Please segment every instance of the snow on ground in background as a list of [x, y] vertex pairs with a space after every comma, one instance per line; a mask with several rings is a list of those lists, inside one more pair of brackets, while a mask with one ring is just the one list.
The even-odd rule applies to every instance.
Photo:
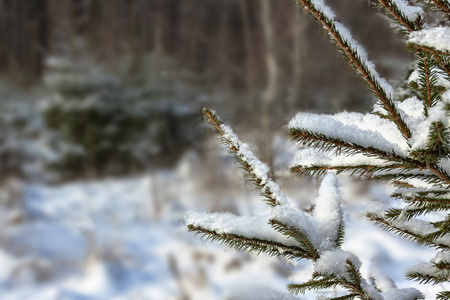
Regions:
[[[273, 285], [282, 293], [287, 281], [278, 275], [279, 270], [273, 268], [274, 264], [279, 264], [277, 259], [244, 255], [215, 245], [204, 246], [205, 242], [186, 230], [183, 219], [186, 210], [174, 201], [157, 219], [153, 203], [154, 189], [174, 188], [177, 184], [157, 186], [152, 182], [160, 176], [158, 183], [168, 183], [175, 176], [172, 171], [152, 176], [132, 179], [112, 180], [90, 183], [75, 183], [54, 187], [31, 185], [25, 187], [25, 219], [23, 223], [9, 229], [6, 233], [7, 246], [0, 252], [0, 259], [3, 267], [0, 271], [0, 299], [159, 299], [178, 299], [185, 293], [193, 299], [218, 299], [238, 283], [248, 281], [248, 274], [253, 278], [259, 274], [265, 274], [260, 279], [260, 286]], [[39, 262], [43, 267], [36, 267], [31, 261]]]
[[[197, 210], [195, 203], [198, 193], [192, 186], [188, 188], [180, 182], [175, 182], [176, 174], [166, 171], [140, 178], [108, 180], [89, 183], [73, 183], [55, 187], [40, 185], [25, 185], [25, 218], [23, 223], [10, 228], [2, 233], [0, 257], [0, 299], [12, 300], [27, 299], [49, 300], [56, 299], [79, 300], [116, 299], [177, 299], [187, 294], [193, 299], [249, 299], [248, 291], [253, 291], [255, 299], [269, 299], [285, 292], [286, 283], [304, 281], [310, 278], [313, 267], [308, 261], [286, 263], [278, 259], [237, 252], [219, 244], [206, 242], [186, 231], [183, 219], [185, 212]], [[364, 219], [365, 203], [360, 199], [345, 200], [352, 193], [347, 186], [349, 181], [343, 180], [344, 207], [346, 226], [346, 236], [343, 249], [355, 253], [362, 262], [362, 273], [367, 279], [372, 269], [380, 269], [393, 278], [400, 287], [418, 287], [429, 299], [443, 286], [418, 285], [404, 279], [404, 272], [414, 264], [426, 262], [435, 255], [433, 250], [404, 240], [392, 234], [383, 231]], [[255, 205], [255, 211], [263, 210], [258, 205], [265, 205], [259, 198], [242, 193], [240, 198], [235, 200], [245, 213], [248, 205]], [[157, 209], [155, 198], [161, 189], [173, 192], [170, 197], [183, 194], [182, 200], [165, 196], [165, 207]], [[301, 299], [313, 299], [317, 292], [309, 292]], [[328, 296], [332, 296], [334, 292], [318, 292]], [[255, 292], [260, 291], [266, 298]]]

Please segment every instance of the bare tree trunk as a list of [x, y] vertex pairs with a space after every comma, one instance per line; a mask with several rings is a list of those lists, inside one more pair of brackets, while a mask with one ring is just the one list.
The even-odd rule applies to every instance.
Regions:
[[279, 93], [278, 85], [279, 85], [278, 79], [280, 71], [277, 60], [273, 19], [271, 15], [271, 0], [261, 0], [261, 17], [263, 33], [265, 45], [265, 59], [267, 78], [266, 87], [262, 95], [261, 112], [261, 125], [263, 134], [262, 138], [262, 156], [265, 162], [267, 162], [271, 168], [271, 172], [273, 172], [273, 154], [270, 136], [271, 136], [270, 132], [272, 131], [271, 124], [271, 113], [270, 115], [271, 108]]
[[247, 112], [254, 107], [254, 103], [256, 87], [255, 80], [254, 76], [255, 76], [254, 60], [252, 56], [252, 31], [250, 26], [248, 1], [245, 0], [238, 1], [240, 15], [241, 15], [243, 30], [243, 35], [245, 51], [246, 56], [245, 61], [245, 88], [248, 98], [245, 102], [246, 105], [245, 108]]
[[287, 107], [288, 111], [294, 111], [298, 108], [296, 105], [298, 102], [301, 95], [302, 84], [303, 62], [305, 50], [302, 41], [304, 41], [305, 35], [305, 19], [296, 11], [293, 12], [294, 15], [292, 19], [292, 25], [293, 53], [292, 61], [293, 65], [292, 79], [291, 83], [293, 86], [293, 91], [288, 98]]

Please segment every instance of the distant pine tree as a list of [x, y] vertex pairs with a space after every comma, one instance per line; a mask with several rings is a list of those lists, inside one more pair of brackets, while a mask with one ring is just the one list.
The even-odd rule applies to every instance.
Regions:
[[151, 166], [163, 165], [176, 160], [191, 143], [192, 138], [189, 134], [200, 134], [194, 130], [187, 132], [185, 124], [192, 124], [197, 116], [189, 107], [172, 101], [176, 97], [152, 82], [143, 81], [144, 75], [135, 73], [133, 78], [126, 78], [136, 82], [131, 87], [122, 77], [109, 75], [97, 64], [87, 61], [75, 61], [62, 57], [54, 57], [48, 60], [48, 68], [45, 78], [49, 94], [42, 112], [45, 123], [50, 132], [47, 142], [52, 153], [46, 164], [62, 179], [79, 178], [84, 176], [99, 177], [108, 175], [127, 174], [144, 170]]
[[[399, 187], [392, 196], [406, 202], [403, 209], [374, 208], [367, 213], [368, 218], [387, 230], [436, 249], [436, 256], [428, 263], [413, 267], [407, 278], [424, 283], [436, 284], [450, 281], [450, 155], [449, 116], [450, 102], [450, 27], [426, 25], [425, 10], [438, 10], [448, 18], [450, 14], [450, 3], [446, 0], [423, 1], [424, 6], [411, 6], [404, 0], [378, 0], [379, 4], [406, 36], [408, 48], [416, 54], [417, 62], [409, 81], [413, 96], [406, 99], [397, 99], [391, 85], [380, 75], [362, 47], [352, 36], [347, 28], [336, 20], [334, 12], [321, 0], [297, 0], [298, 4], [313, 15], [322, 25], [342, 53], [349, 58], [350, 63], [366, 83], [378, 100], [373, 111], [367, 114], [345, 112], [332, 115], [320, 115], [300, 112], [289, 123], [290, 136], [305, 148], [298, 151], [291, 172], [300, 175], [321, 175], [330, 170], [338, 174], [344, 172], [374, 180], [390, 181]], [[348, 290], [348, 294], [334, 299], [423, 299], [423, 295], [415, 289], [400, 289], [392, 282], [388, 285], [369, 284], [360, 274], [360, 262], [356, 256], [340, 249], [344, 234], [339, 190], [333, 174], [327, 174], [320, 188], [313, 216], [309, 217], [291, 205], [275, 182], [268, 177], [268, 167], [257, 159], [245, 144], [241, 143], [228, 126], [223, 124], [212, 110], [203, 109], [205, 117], [217, 130], [226, 144], [272, 208], [269, 216], [240, 217], [229, 214], [190, 214], [187, 219], [188, 229], [203, 234], [208, 240], [216, 240], [240, 250], [249, 250], [287, 258], [308, 259], [315, 262], [312, 279], [304, 283], [288, 285], [289, 291], [296, 294], [311, 290], [326, 289], [338, 286]], [[436, 299], [450, 299], [450, 291], [441, 291]], [[431, 222], [417, 218], [431, 213], [437, 221]]]

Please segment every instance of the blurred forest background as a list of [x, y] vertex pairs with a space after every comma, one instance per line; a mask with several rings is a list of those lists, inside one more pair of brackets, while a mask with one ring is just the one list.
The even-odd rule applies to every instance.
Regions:
[[[282, 131], [287, 119], [299, 110], [331, 113], [339, 110], [366, 111], [371, 107], [371, 95], [335, 50], [316, 22], [297, 8], [294, 1], [232, 0], [209, 1], [205, 0], [182, 1], [178, 0], [41, 0], [25, 1], [0, 0], [0, 68], [3, 81], [1, 92], [2, 118], [1, 174], [31, 175], [37, 167], [24, 168], [24, 161], [38, 160], [53, 171], [57, 169], [58, 179], [67, 179], [126, 174], [163, 166], [172, 166], [186, 149], [199, 146], [205, 137], [200, 124], [199, 109], [203, 106], [214, 107], [258, 145], [266, 161], [271, 161], [270, 136]], [[383, 18], [375, 14], [370, 1], [331, 1], [341, 17], [366, 47], [384, 75], [390, 78], [406, 77], [405, 60], [410, 57]], [[30, 143], [25, 146], [19, 141], [38, 138], [42, 139], [37, 149], [29, 149]], [[22, 131], [11, 136], [12, 129]], [[16, 114], [9, 113], [8, 109], [16, 110]]]
[[[208, 276], [212, 261], [216, 261], [213, 274], [231, 268], [246, 276], [257, 269], [259, 274], [280, 279], [281, 290], [291, 270], [273, 259], [268, 263], [243, 255], [238, 256], [197, 245], [199, 241], [186, 233], [182, 221], [183, 212], [201, 208], [211, 211], [225, 210], [240, 214], [253, 213], [260, 210], [255, 197], [237, 174], [233, 162], [203, 123], [199, 110], [205, 106], [215, 109], [245, 139], [254, 144], [263, 160], [269, 164], [284, 187], [299, 199], [299, 183], [292, 183], [285, 177], [294, 146], [288, 141], [285, 124], [298, 110], [329, 113], [345, 110], [366, 112], [372, 108], [373, 97], [330, 43], [321, 26], [289, 0], [0, 0], [0, 197], [2, 210], [0, 240], [0, 259], [6, 267], [0, 273], [0, 294], [2, 299], [117, 299], [186, 299], [205, 299], [204, 290], [210, 299], [222, 294], [223, 277]], [[401, 87], [408, 75], [411, 57], [401, 40], [370, 0], [329, 0], [340, 19], [354, 32], [384, 76]], [[186, 250], [181, 257], [180, 246]]]

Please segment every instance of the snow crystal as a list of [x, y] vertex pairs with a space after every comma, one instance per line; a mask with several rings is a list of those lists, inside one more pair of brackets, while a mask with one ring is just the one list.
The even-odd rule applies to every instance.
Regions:
[[296, 241], [281, 234], [274, 230], [268, 222], [269, 216], [237, 216], [230, 213], [204, 213], [195, 212], [187, 214], [186, 218], [186, 224], [213, 231], [219, 234], [233, 234], [243, 236], [250, 238], [256, 238], [275, 241], [288, 245], [297, 245]]
[[330, 137], [341, 139], [348, 142], [358, 144], [364, 147], [374, 147], [389, 153], [394, 152], [399, 155], [406, 155], [409, 148], [407, 143], [393, 122], [372, 114], [363, 114], [352, 112], [343, 112], [334, 115], [303, 113], [298, 113], [289, 123], [289, 128], [296, 129], [294, 128], [304, 129], [323, 134]]
[[338, 187], [337, 177], [333, 174], [329, 173], [324, 177], [319, 189], [318, 197], [314, 200], [316, 205], [313, 212], [314, 219], [316, 226], [318, 232], [322, 238], [322, 243], [320, 248], [329, 250], [329, 245], [326, 243], [330, 241], [334, 242], [337, 239], [339, 226], [342, 220], [341, 199], [342, 195]]
[[411, 43], [427, 47], [433, 48], [440, 51], [445, 51], [450, 52], [450, 27], [442, 26], [438, 26], [440, 27], [428, 28], [418, 31], [410, 32], [408, 42]]

